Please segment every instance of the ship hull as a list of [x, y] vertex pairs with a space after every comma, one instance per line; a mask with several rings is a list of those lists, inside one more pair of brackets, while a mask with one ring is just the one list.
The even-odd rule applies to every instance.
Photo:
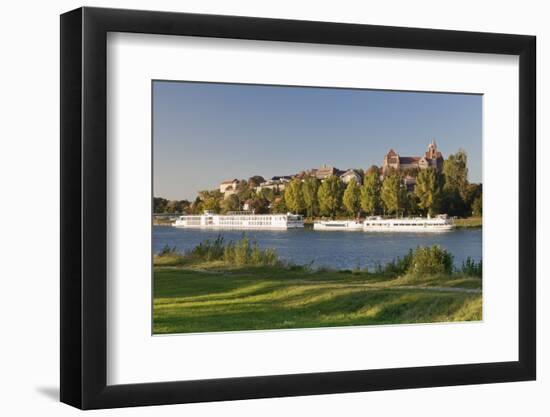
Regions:
[[243, 230], [283, 230], [303, 228], [304, 224], [302, 216], [289, 214], [285, 215], [278, 214], [272, 215], [256, 215], [252, 214], [230, 215], [205, 214], [203, 215], [182, 215], [171, 225], [178, 228], [203, 229], [220, 229]]
[[366, 232], [389, 232], [393, 233], [397, 232], [418, 233], [434, 233], [447, 232], [453, 230], [455, 227], [453, 223], [445, 216], [439, 216], [434, 218], [404, 218], [384, 219], [380, 217], [373, 217], [365, 219], [363, 226], [363, 230]]
[[304, 225], [271, 226], [265, 225], [260, 226], [254, 225], [229, 225], [225, 226], [215, 225], [179, 225], [174, 222], [173, 227], [185, 229], [197, 229], [220, 230], [281, 230], [296, 229], [303, 228]]
[[454, 225], [449, 225], [447, 226], [439, 226], [435, 227], [423, 226], [388, 226], [364, 227], [362, 231], [369, 232], [375, 232], [398, 233], [402, 232], [415, 233], [437, 233], [448, 232], [454, 230]]

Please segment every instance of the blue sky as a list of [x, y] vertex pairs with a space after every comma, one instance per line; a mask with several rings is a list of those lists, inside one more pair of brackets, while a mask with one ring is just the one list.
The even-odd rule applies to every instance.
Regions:
[[248, 178], [256, 174], [268, 178], [276, 175], [288, 175], [326, 164], [342, 169], [353, 168], [365, 169], [374, 164], [380, 166], [387, 151], [392, 147], [402, 156], [419, 156], [425, 151], [429, 142], [434, 138], [444, 158], [462, 148], [468, 153], [469, 181], [481, 183], [482, 95], [403, 92], [349, 89], [153, 81], [153, 167], [154, 195], [170, 199], [195, 199], [198, 190], [217, 188], [221, 181], [233, 178]]

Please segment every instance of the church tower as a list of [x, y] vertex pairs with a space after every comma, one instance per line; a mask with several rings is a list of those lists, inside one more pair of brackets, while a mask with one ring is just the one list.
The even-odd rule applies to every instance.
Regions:
[[435, 141], [435, 139], [432, 139], [431, 143], [429, 144], [427, 153], [426, 154], [426, 158], [429, 159], [436, 159], [438, 154], [437, 149], [437, 145]]

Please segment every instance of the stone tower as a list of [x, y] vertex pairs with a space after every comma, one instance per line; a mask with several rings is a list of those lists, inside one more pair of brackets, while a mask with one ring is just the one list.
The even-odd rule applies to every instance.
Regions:
[[436, 159], [438, 155], [437, 148], [437, 143], [436, 145], [435, 139], [432, 139], [431, 143], [429, 144], [427, 153], [426, 154], [426, 158], [429, 159]]

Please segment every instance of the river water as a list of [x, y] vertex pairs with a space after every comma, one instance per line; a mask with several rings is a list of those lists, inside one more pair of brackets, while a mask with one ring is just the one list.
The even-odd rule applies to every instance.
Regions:
[[[274, 248], [281, 259], [297, 264], [311, 264], [317, 267], [325, 266], [337, 269], [373, 268], [379, 263], [383, 265], [398, 256], [403, 256], [412, 248], [437, 244], [451, 252], [454, 256], [456, 266], [460, 266], [463, 260], [470, 257], [477, 261], [482, 259], [482, 229], [462, 229], [440, 233], [371, 233], [356, 231], [315, 231], [307, 228], [277, 231], [265, 231], [247, 230], [246, 235], [251, 239], [256, 239], [260, 248]], [[235, 241], [242, 238], [244, 231], [236, 230], [181, 229], [168, 226], [153, 226], [153, 252], [158, 252], [166, 245], [173, 247], [182, 252], [190, 249], [207, 239], [214, 240], [219, 234], [227, 241]]]

